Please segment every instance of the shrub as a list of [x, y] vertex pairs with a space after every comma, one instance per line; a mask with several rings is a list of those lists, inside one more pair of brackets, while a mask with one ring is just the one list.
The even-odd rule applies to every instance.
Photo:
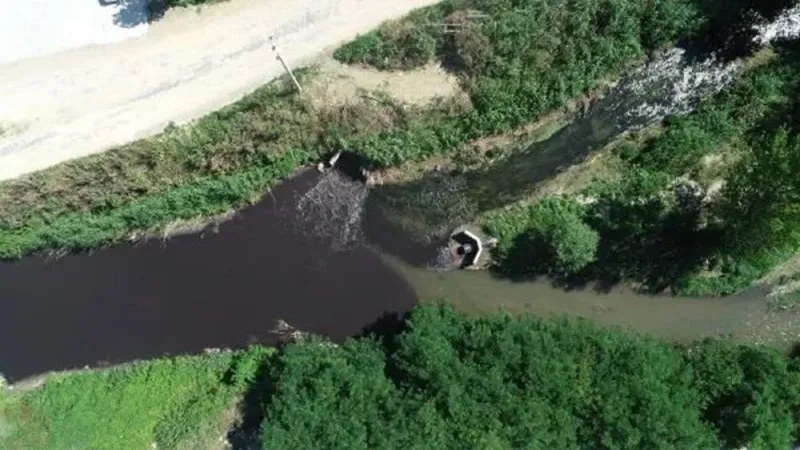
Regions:
[[736, 346], [727, 341], [708, 341], [683, 349], [650, 338], [613, 329], [602, 329], [585, 321], [545, 321], [529, 316], [459, 314], [450, 307], [430, 304], [415, 308], [404, 331], [383, 348], [371, 341], [350, 342], [339, 348], [323, 347], [315, 343], [298, 344], [280, 356], [280, 371], [262, 430], [264, 448], [300, 449], [305, 448], [556, 448], [560, 449], [707, 448], [789, 448], [795, 436], [793, 413], [800, 404], [800, 379], [787, 359], [774, 350]]
[[411, 69], [425, 65], [435, 56], [438, 41], [420, 27], [408, 22], [390, 22], [382, 27], [379, 34], [372, 33], [359, 36], [350, 43], [337, 49], [333, 54], [336, 59], [353, 63], [368, 64], [380, 69]]
[[584, 208], [572, 200], [561, 197], [548, 197], [532, 207], [500, 212], [488, 217], [486, 223], [487, 232], [499, 240], [496, 255], [501, 270], [510, 274], [533, 274], [542, 272], [563, 275], [575, 274], [595, 260], [599, 238], [598, 234], [583, 221]]
[[595, 260], [599, 238], [597, 233], [583, 221], [583, 208], [576, 203], [560, 198], [548, 198], [535, 205], [530, 212], [530, 221], [535, 234], [547, 244], [550, 256], [554, 261], [554, 267], [556, 271], [569, 274], [576, 273]]
[[0, 447], [18, 449], [60, 449], [83, 448], [116, 450], [120, 449], [149, 448], [154, 444], [159, 448], [172, 449], [198, 442], [216, 440], [227, 424], [219, 420], [225, 412], [235, 406], [236, 397], [242, 393], [242, 386], [229, 385], [227, 378], [231, 372], [245, 378], [253, 368], [236, 364], [240, 354], [251, 354], [263, 361], [270, 352], [260, 348], [235, 353], [228, 352], [210, 356], [196, 356], [138, 362], [106, 370], [89, 371], [68, 375], [55, 375], [40, 388], [26, 393], [6, 406], [5, 414], [10, 420], [12, 432], [4, 442], [0, 435]]

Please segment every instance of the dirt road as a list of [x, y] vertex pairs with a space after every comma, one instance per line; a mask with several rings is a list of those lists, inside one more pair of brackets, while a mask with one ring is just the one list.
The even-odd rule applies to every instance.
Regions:
[[66, 160], [100, 152], [114, 146], [161, 131], [170, 122], [185, 122], [233, 101], [283, 72], [272, 48], [273, 43], [289, 63], [298, 66], [316, 56], [322, 51], [376, 26], [383, 21], [401, 16], [413, 9], [431, 4], [437, 0], [395, 0], [382, 2], [370, 0], [234, 0], [230, 2], [198, 10], [176, 10], [152, 25], [145, 36], [113, 45], [84, 48], [47, 57], [0, 65], [0, 181], [38, 170]]

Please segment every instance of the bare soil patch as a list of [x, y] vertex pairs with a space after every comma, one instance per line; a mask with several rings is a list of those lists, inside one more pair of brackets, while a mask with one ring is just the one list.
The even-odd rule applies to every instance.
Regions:
[[318, 65], [320, 72], [308, 89], [309, 94], [316, 105], [332, 106], [350, 102], [354, 99], [372, 92], [380, 92], [401, 103], [422, 106], [437, 98], [447, 98], [455, 96], [465, 96], [459, 85], [457, 77], [445, 71], [439, 64], [431, 64], [419, 69], [407, 71], [380, 71], [364, 67], [348, 66], [326, 57]]

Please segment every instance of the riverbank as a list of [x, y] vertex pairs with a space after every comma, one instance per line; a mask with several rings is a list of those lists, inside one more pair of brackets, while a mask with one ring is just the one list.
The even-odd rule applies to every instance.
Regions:
[[[502, 314], [471, 316], [438, 304], [419, 307], [407, 318], [386, 321], [375, 341], [365, 338], [353, 339], [340, 346], [321, 345], [315, 339], [276, 350], [259, 347], [204, 356], [161, 359], [117, 368], [57, 376], [38, 389], [16, 394], [0, 390], [0, 444], [10, 448], [52, 449], [64, 447], [107, 449], [130, 448], [198, 448], [221, 449], [245, 439], [250, 448], [308, 449], [334, 447], [343, 443], [349, 448], [429, 448], [484, 447], [484, 442], [514, 448], [534, 441], [553, 448], [602, 448], [611, 430], [620, 430], [619, 447], [728, 448], [752, 447], [788, 448], [796, 441], [795, 409], [800, 406], [800, 375], [796, 358], [782, 356], [773, 350], [736, 346], [724, 341], [708, 341], [677, 347], [637, 333], [597, 327], [585, 321], [543, 320], [528, 316], [512, 317]], [[519, 424], [507, 417], [531, 417]]]
[[274, 354], [273, 348], [253, 347], [246, 350], [222, 352], [200, 356], [186, 356], [143, 361], [108, 369], [52, 374], [35, 389], [3, 389], [0, 393], [0, 442], [5, 448], [48, 449], [70, 445], [79, 448], [113, 449], [128, 448], [225, 448], [226, 434], [242, 421], [241, 410], [238, 405], [254, 379], [259, 376], [259, 367]]
[[[607, 61], [591, 71], [591, 75], [563, 91], [556, 81], [579, 69], [566, 65], [562, 74], [556, 65], [550, 68], [554, 78], [538, 85], [547, 101], [525, 108], [512, 98], [486, 97], [478, 91], [469, 91], [471, 105], [450, 98], [422, 107], [356, 97], [347, 108], [312, 105], [307, 97], [292, 93], [284, 81], [263, 88], [234, 105], [186, 127], [172, 127], [156, 138], [143, 140], [97, 156], [75, 161], [17, 180], [0, 184], [0, 256], [14, 259], [39, 250], [79, 250], [116, 242], [135, 231], [198, 215], [215, 214], [240, 206], [270, 185], [262, 180], [279, 171], [285, 178], [293, 169], [320, 155], [343, 148], [357, 151], [378, 166], [394, 165], [446, 153], [467, 141], [496, 133], [535, 118], [593, 86], [599, 79], [615, 76], [644, 55], [650, 46], [666, 42], [647, 43], [636, 40], [636, 45], [608, 60], [603, 54], [577, 59], [582, 64]], [[564, 46], [592, 40], [580, 34], [564, 34]], [[608, 35], [607, 45], [627, 38]], [[669, 24], [666, 36], [678, 37]], [[637, 11], [628, 19], [645, 20]], [[673, 17], [665, 23], [675, 24], [679, 17]], [[209, 196], [216, 198], [211, 203], [202, 199]], [[515, 38], [526, 40], [531, 36], [521, 35]]]
[[[66, 254], [55, 262], [45, 257], [29, 257], [15, 263], [0, 263], [0, 297], [4, 298], [0, 326], [0, 370], [11, 382], [42, 372], [88, 366], [94, 367], [169, 354], [195, 353], [207, 348], [239, 348], [255, 342], [273, 344], [279, 339], [271, 330], [274, 321], [283, 320], [298, 328], [339, 340], [355, 335], [387, 313], [401, 314], [415, 306], [417, 299], [406, 281], [380, 260], [378, 256], [360, 245], [359, 212], [367, 187], [336, 172], [321, 174], [310, 170], [275, 187], [267, 197], [218, 226], [218, 231], [174, 236], [166, 242], [153, 238], [133, 245], [118, 245], [90, 253]], [[19, 351], [19, 343], [23, 341], [26, 351]]]
[[[432, 161], [464, 159], [471, 170], [469, 148], [477, 149], [477, 163], [488, 160], [499, 167], [514, 158], [497, 146], [509, 127], [524, 131], [515, 138], [530, 139], [531, 133], [541, 133], [530, 126], [552, 117], [557, 126], [577, 110], [589, 111], [592, 103], [608, 89], [609, 80], [653, 49], [654, 42], [643, 42], [592, 72], [593, 76], [563, 91], [556, 81], [584, 69], [562, 60], [545, 72], [554, 78], [537, 79], [534, 85], [517, 86], [512, 74], [479, 65], [455, 68], [464, 91], [450, 90], [439, 100], [406, 95], [408, 88], [368, 95], [362, 90], [383, 86], [375, 81], [401, 78], [392, 73], [359, 75], [347, 74], [347, 69], [323, 63], [321, 68], [298, 72], [302, 83], [311, 86], [310, 94], [297, 95], [285, 79], [264, 87], [234, 105], [185, 127], [170, 127], [162, 135], [0, 185], [0, 258], [16, 258], [44, 250], [55, 254], [90, 249], [147, 235], [162, 234], [175, 223], [202, 222], [202, 217], [226, 214], [258, 199], [266, 189], [324, 155], [343, 149], [355, 149], [374, 168], [403, 167], [402, 171], [414, 170], [417, 161], [429, 168]], [[391, 48], [408, 32], [433, 46], [417, 60], [405, 61], [404, 49], [398, 46], [386, 60], [410, 67], [424, 66], [437, 57], [446, 61], [476, 36], [442, 34], [414, 31], [404, 25], [391, 24], [336, 51], [340, 59], [373, 63], [374, 39], [384, 40]], [[522, 194], [557, 172], [543, 173], [535, 180], [477, 167], [486, 172], [482, 194], [480, 211], [517, 203]], [[519, 93], [531, 89], [542, 89], [542, 102], [522, 107], [517, 97], [488, 96], [485, 90], [494, 83]], [[444, 6], [421, 11], [406, 21], [455, 20]], [[316, 89], [315, 79], [328, 82], [343, 73], [356, 81], [346, 89]], [[509, 37], [490, 33], [487, 38], [492, 46], [505, 46]], [[463, 212], [456, 218], [471, 221], [479, 211]], [[584, 101], [565, 100], [589, 89]], [[559, 120], [559, 111], [545, 113], [557, 106], [568, 108]], [[580, 39], [580, 35], [565, 34], [566, 44]], [[678, 20], [688, 10], [666, 20], [664, 27]], [[685, 292], [726, 293], [720, 288]], [[500, 53], [496, 56], [513, 60], [519, 56]], [[558, 147], [558, 139], [542, 147]], [[518, 179], [518, 186], [509, 186], [508, 180]], [[534, 72], [543, 70], [534, 64], [528, 68]], [[442, 87], [453, 84], [442, 77]], [[555, 129], [541, 132], [544, 138]], [[405, 74], [413, 80], [414, 72]], [[674, 278], [667, 285], [679, 283]]]
[[[482, 222], [488, 227], [488, 232], [501, 238], [498, 266], [507, 275], [548, 274], [581, 280], [587, 278], [611, 282], [624, 281], [654, 292], [670, 289], [684, 295], [726, 295], [746, 289], [793, 255], [798, 249], [798, 242], [783, 238], [769, 242], [765, 230], [760, 248], [736, 249], [736, 242], [748, 239], [733, 234], [738, 222], [751, 221], [744, 199], [732, 199], [734, 188], [758, 191], [763, 183], [748, 187], [732, 185], [740, 174], [758, 166], [752, 155], [768, 141], [791, 127], [791, 103], [796, 96], [797, 46], [788, 44], [762, 51], [744, 65], [750, 66], [729, 89], [702, 101], [695, 112], [672, 117], [663, 124], [617, 139], [579, 165], [555, 179], [531, 186], [535, 198], [555, 201], [577, 206], [570, 223], [583, 224], [598, 234], [599, 241], [577, 268], [559, 272], [555, 260], [541, 260], [549, 245], [556, 245], [548, 229], [534, 229], [530, 218], [546, 210], [525, 198], [515, 205], [485, 214]], [[542, 246], [537, 262], [521, 260], [531, 244]], [[792, 227], [792, 219], [784, 215], [785, 227]], [[773, 170], [768, 176], [779, 179], [781, 171]], [[535, 162], [538, 156], [532, 152], [527, 158]], [[791, 180], [782, 183], [790, 191]], [[535, 234], [538, 241], [525, 239]], [[563, 240], [562, 245], [579, 245]]]

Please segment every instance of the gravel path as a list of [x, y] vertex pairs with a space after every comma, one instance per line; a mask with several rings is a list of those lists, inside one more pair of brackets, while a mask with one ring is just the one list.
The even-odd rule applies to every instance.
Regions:
[[314, 57], [324, 50], [377, 26], [383, 21], [401, 16], [416, 8], [432, 4], [437, 0], [397, 0], [387, 1], [363, 0], [234, 0], [200, 10], [173, 10], [160, 21], [153, 23], [145, 36], [115, 44], [73, 50], [42, 58], [19, 61], [0, 66], [0, 180], [39, 170], [66, 160], [92, 154], [132, 140], [159, 132], [170, 122], [183, 122], [224, 106], [283, 72], [272, 49], [272, 42], [290, 63], [296, 66]]

